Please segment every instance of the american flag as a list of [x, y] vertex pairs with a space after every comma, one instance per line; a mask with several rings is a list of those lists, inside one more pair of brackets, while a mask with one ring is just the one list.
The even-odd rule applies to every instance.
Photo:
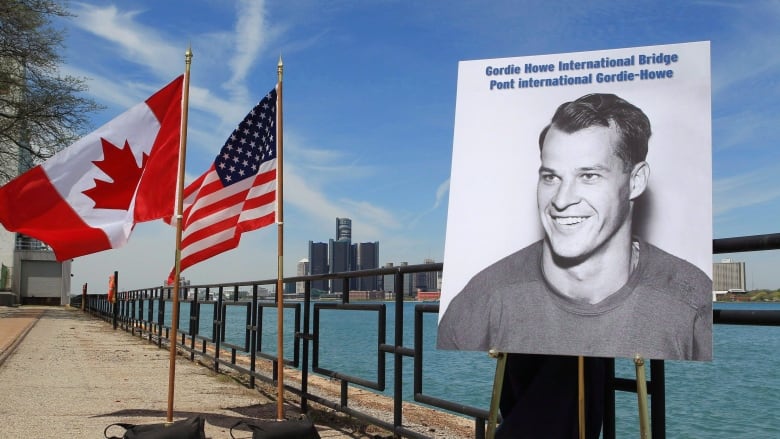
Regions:
[[[238, 246], [242, 233], [272, 224], [275, 220], [276, 184], [276, 106], [277, 92], [273, 88], [249, 113], [228, 138], [209, 170], [186, 187], [184, 194], [180, 272], [197, 263]], [[169, 277], [169, 284], [174, 276], [173, 271]]]

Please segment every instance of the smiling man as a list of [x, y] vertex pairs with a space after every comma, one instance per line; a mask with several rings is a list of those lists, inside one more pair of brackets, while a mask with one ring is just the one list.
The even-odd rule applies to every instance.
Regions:
[[612, 94], [591, 94], [561, 105], [539, 137], [541, 163], [537, 186], [538, 212], [545, 234], [543, 239], [493, 264], [475, 275], [447, 307], [440, 322], [437, 343], [441, 349], [481, 350], [496, 349], [503, 352], [618, 357], [640, 356], [655, 359], [709, 360], [712, 356], [712, 324], [711, 281], [706, 274], [691, 264], [656, 247], [634, 234], [632, 228], [634, 203], [647, 189], [651, 170], [646, 160], [651, 129], [649, 119], [639, 108]]

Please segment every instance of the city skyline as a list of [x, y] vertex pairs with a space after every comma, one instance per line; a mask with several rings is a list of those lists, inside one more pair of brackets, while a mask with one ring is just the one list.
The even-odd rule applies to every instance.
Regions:
[[[330, 274], [379, 268], [379, 241], [370, 242], [352, 243], [351, 239], [352, 233], [352, 219], [344, 217], [336, 217], [336, 225], [335, 238], [329, 238], [328, 243], [308, 241], [308, 274], [312, 275], [328, 273]], [[350, 279], [349, 290], [376, 291], [379, 285], [377, 277], [362, 277]], [[334, 280], [326, 287], [323, 281], [314, 281], [312, 288], [316, 290], [327, 290], [331, 293], [340, 292], [344, 287]], [[328, 252], [323, 251], [323, 247]]]
[[[53, 23], [66, 29], [63, 73], [88, 78], [86, 95], [107, 108], [89, 117], [97, 128], [183, 72], [185, 48], [193, 47], [188, 134], [187, 178], [203, 173], [233, 128], [276, 81], [276, 67], [281, 54], [284, 65], [285, 170], [284, 275], [294, 276], [310, 236], [331, 236], [334, 217], [347, 217], [362, 225], [352, 235], [352, 242], [382, 241], [382, 261], [418, 261], [443, 259], [458, 62], [463, 61], [711, 40], [712, 56], [713, 172], [714, 239], [778, 232], [776, 219], [780, 213], [780, 187], [775, 182], [780, 172], [780, 152], [777, 148], [780, 61], [771, 55], [780, 40], [780, 4], [772, 1], [720, 2], [684, 1], [635, 2], [573, 1], [519, 5], [503, 0], [481, 4], [470, 2], [371, 2], [345, 1], [325, 5], [307, 0], [284, 2], [242, 1], [99, 2], [90, 0], [70, 3], [73, 18], [58, 19]], [[161, 285], [173, 263], [175, 231], [159, 221], [137, 225], [126, 247], [75, 259], [72, 293], [87, 281], [91, 292], [104, 292], [110, 272], [120, 271], [120, 289]], [[245, 234], [239, 247], [186, 270], [183, 274], [195, 284], [269, 279], [276, 276], [276, 226]], [[749, 264], [748, 286], [775, 289], [780, 283], [774, 273], [780, 257], [775, 251], [714, 256], [713, 261], [732, 256]], [[490, 170], [475, 169], [475, 178], [489, 178]]]

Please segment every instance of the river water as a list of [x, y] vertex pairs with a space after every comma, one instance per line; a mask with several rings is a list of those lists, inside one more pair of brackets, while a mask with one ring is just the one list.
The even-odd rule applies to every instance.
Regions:
[[[714, 325], [714, 360], [710, 362], [667, 361], [665, 365], [667, 438], [780, 438], [780, 327], [723, 325]], [[435, 349], [437, 315], [427, 312], [423, 317], [423, 392], [428, 395], [488, 410], [496, 362], [484, 353], [441, 351]], [[321, 333], [318, 355], [320, 367], [372, 381], [376, 380], [379, 357], [377, 343], [379, 318], [376, 311], [340, 311], [325, 309], [320, 311], [319, 322]], [[637, 397], [634, 393], [616, 392], [617, 437], [638, 437]], [[227, 314], [226, 342], [241, 346], [245, 345], [246, 305], [230, 305]], [[261, 351], [276, 354], [276, 308], [264, 308]], [[404, 346], [413, 348], [414, 303], [404, 303]], [[716, 309], [780, 309], [780, 304], [764, 303], [716, 303]], [[412, 401], [413, 363], [411, 358], [403, 358], [404, 399]], [[212, 304], [201, 304], [200, 335], [211, 336]], [[386, 343], [394, 344], [394, 303], [386, 302]], [[291, 358], [293, 310], [285, 310], [285, 353]], [[619, 358], [616, 362], [616, 376], [633, 378], [635, 374], [633, 361]], [[387, 383], [384, 393], [392, 396], [393, 356], [388, 354], [385, 359]], [[182, 303], [180, 327], [188, 328], [188, 303]]]

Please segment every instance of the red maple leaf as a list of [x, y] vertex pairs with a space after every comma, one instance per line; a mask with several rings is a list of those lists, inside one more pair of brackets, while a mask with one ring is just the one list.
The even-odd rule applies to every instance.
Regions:
[[127, 140], [121, 149], [105, 139], [101, 138], [103, 153], [103, 159], [99, 161], [93, 161], [93, 164], [104, 172], [111, 178], [112, 182], [95, 179], [95, 187], [82, 192], [95, 202], [95, 208], [126, 210], [128, 211], [148, 158], [146, 152], [142, 156], [142, 165], [139, 167]]

